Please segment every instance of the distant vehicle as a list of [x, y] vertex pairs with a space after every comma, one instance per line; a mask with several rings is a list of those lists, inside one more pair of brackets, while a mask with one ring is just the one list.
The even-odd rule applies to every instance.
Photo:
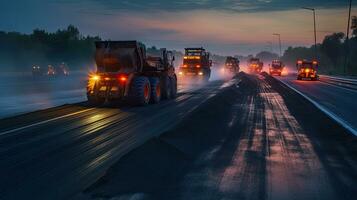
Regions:
[[66, 63], [64, 63], [64, 62], [60, 64], [58, 68], [56, 68], [56, 74], [62, 76], [68, 76], [69, 74], [69, 68]]
[[32, 67], [32, 76], [37, 77], [44, 75], [43, 74], [41, 67], [37, 65], [36, 65]]
[[317, 67], [318, 69], [318, 62], [316, 61], [310, 61], [302, 60], [298, 60], [296, 65], [298, 71], [297, 80], [308, 79], [315, 81], [318, 80]]
[[281, 76], [285, 67], [285, 66], [282, 61], [278, 60], [273, 60], [271, 66], [270, 64], [269, 71], [270, 75], [273, 75], [271, 76], [276, 75]]
[[146, 56], [146, 49], [144, 45], [136, 41], [103, 41], [95, 43], [96, 47], [96, 53], [95, 58], [97, 66], [97, 73], [90, 75], [87, 87], [87, 96], [89, 103], [96, 105], [106, 101], [119, 102], [126, 101], [133, 105], [146, 105], [150, 103], [157, 103], [162, 99], [171, 99], [176, 97], [177, 91], [177, 79], [173, 65], [174, 58], [173, 54], [165, 49], [161, 49], [162, 54], [160, 57]]
[[210, 59], [210, 55], [205, 49], [201, 47], [202, 48], [186, 48], [185, 51], [185, 55], [183, 59], [183, 63], [182, 67], [180, 67], [179, 71], [179, 75], [182, 77], [188, 77], [197, 78], [202, 77], [204, 81], [208, 81], [211, 75], [211, 71], [210, 67], [212, 66], [212, 62]]
[[224, 65], [223, 71], [225, 74], [230, 73], [228, 74], [234, 75], [238, 74], [240, 70], [240, 65], [239, 67], [240, 61], [238, 59], [230, 56], [226, 58], [225, 67]]
[[50, 65], [48, 65], [47, 75], [50, 76], [55, 76], [56, 74], [56, 70], [54, 66]]
[[250, 73], [261, 73], [263, 69], [264, 63], [259, 60], [261, 59], [257, 58], [252, 58], [248, 60], [248, 68]]

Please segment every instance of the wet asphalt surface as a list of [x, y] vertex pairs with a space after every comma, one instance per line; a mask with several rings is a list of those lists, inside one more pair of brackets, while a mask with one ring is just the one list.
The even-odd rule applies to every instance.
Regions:
[[357, 130], [357, 119], [356, 115], [357, 111], [357, 89], [351, 89], [333, 84], [331, 84], [322, 79], [322, 81], [312, 81], [306, 80], [300, 81], [296, 80], [296, 76], [288, 76], [279, 78], [281, 80], [298, 90], [302, 92], [314, 100], [334, 114], [339, 117], [347, 124]]
[[[269, 76], [241, 74], [230, 82], [215, 81], [198, 89], [182, 91], [177, 99], [145, 107], [106, 106], [99, 108], [92, 108], [83, 104], [69, 105], [6, 119], [0, 120], [0, 199], [194, 199], [354, 199], [357, 189], [357, 139], [311, 105], [304, 99]], [[15, 128], [21, 127], [38, 122], [38, 125], [19, 130], [11, 131]], [[59, 118], [43, 124], [40, 122], [50, 118]]]
[[241, 81], [205, 103], [174, 128], [130, 153], [110, 168], [104, 177], [87, 189], [79, 199], [183, 199], [222, 199], [226, 200], [243, 199], [354, 199], [357, 191], [356, 183], [357, 177], [357, 143], [356, 138], [348, 133], [295, 93], [287, 89], [274, 79], [267, 76], [248, 76], [244, 75], [236, 79]]
[[80, 192], [100, 178], [111, 165], [128, 152], [154, 137], [171, 128], [187, 115], [198, 107], [204, 102], [213, 97], [227, 85], [222, 81], [213, 81], [206, 85], [193, 88], [179, 88], [179, 95], [175, 100], [163, 101], [159, 104], [142, 107], [130, 107], [123, 105], [107, 105], [97, 108], [90, 107], [83, 103], [68, 105], [0, 120], [0, 199], [67, 199]]

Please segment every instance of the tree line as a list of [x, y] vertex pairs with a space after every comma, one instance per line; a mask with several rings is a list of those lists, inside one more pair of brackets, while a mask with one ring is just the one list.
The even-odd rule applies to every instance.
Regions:
[[50, 64], [55, 65], [64, 62], [71, 66], [80, 66], [84, 64], [88, 64], [92, 61], [88, 58], [93, 58], [93, 53], [95, 49], [94, 41], [101, 40], [98, 36], [94, 37], [90, 36], [83, 36], [76, 27], [70, 25], [66, 28], [52, 33], [40, 29], [36, 29], [30, 34], [24, 34], [17, 32], [8, 32], [0, 31], [0, 70], [7, 71], [26, 71], [34, 65], [46, 66]]
[[[322, 42], [316, 46], [317, 52], [317, 58], [319, 62], [319, 71], [326, 74], [338, 74], [357, 75], [357, 17], [352, 17], [352, 36], [348, 41], [345, 33], [340, 32], [331, 34], [326, 36]], [[296, 60], [301, 59], [308, 59], [310, 60], [315, 59], [315, 45], [309, 47], [289, 47], [284, 53], [282, 60], [286, 63], [291, 66], [295, 65]]]
[[[8, 70], [15, 71], [26, 71], [34, 65], [46, 66], [50, 64], [55, 65], [64, 62], [68, 64], [73, 69], [83, 69], [83, 65], [88, 65], [93, 63], [93, 56], [95, 49], [94, 41], [98, 41], [102, 39], [97, 36], [83, 36], [76, 27], [69, 25], [67, 28], [58, 30], [52, 33], [40, 29], [36, 29], [30, 34], [24, 34], [16, 32], [8, 32], [0, 31], [0, 70], [4, 71]], [[320, 72], [330, 74], [342, 74], [345, 72], [352, 75], [357, 75], [357, 17], [352, 17], [352, 35], [348, 42], [344, 33], [334, 33], [325, 37], [321, 44], [317, 45], [317, 56], [320, 63]], [[284, 53], [281, 59], [289, 66], [295, 66], [296, 60], [301, 59], [307, 59], [311, 60], [315, 58], [315, 46], [309, 47], [289, 47]], [[265, 60], [275, 59], [279, 55], [266, 51], [262, 51], [255, 56]], [[226, 57], [219, 55], [212, 55], [212, 59], [217, 63], [223, 63]], [[184, 53], [178, 51], [174, 51], [176, 58], [176, 64], [179, 65]], [[254, 56], [235, 56], [240, 59], [241, 63]], [[157, 47], [150, 47], [147, 51], [155, 51]]]

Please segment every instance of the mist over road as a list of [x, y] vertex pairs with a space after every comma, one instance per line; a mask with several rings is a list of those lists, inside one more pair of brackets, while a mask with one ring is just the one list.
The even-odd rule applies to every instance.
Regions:
[[33, 77], [29, 74], [14, 73], [12, 74], [2, 74], [0, 77], [0, 118], [14, 116], [20, 114], [49, 108], [66, 104], [81, 102], [86, 100], [85, 92], [87, 73], [85, 72], [74, 72], [68, 76], [62, 77], [50, 77], [46, 76], [38, 77]]

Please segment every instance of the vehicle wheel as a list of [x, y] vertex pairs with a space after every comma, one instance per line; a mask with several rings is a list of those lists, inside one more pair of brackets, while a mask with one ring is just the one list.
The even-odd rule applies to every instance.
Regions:
[[148, 78], [146, 77], [138, 76], [140, 77], [135, 77], [132, 82], [130, 88], [130, 103], [133, 105], [142, 106], [146, 105], [150, 102], [151, 90], [150, 82]]
[[165, 99], [170, 99], [171, 97], [172, 91], [171, 93], [172, 88], [170, 78], [168, 76], [164, 76], [161, 81], [162, 81], [161, 88], [162, 94], [162, 98]]
[[297, 80], [302, 80], [302, 78], [301, 77], [297, 77]]
[[170, 79], [171, 84], [170, 82], [171, 88], [171, 93], [170, 95], [172, 99], [176, 98], [177, 94], [177, 80], [176, 76], [172, 77]]
[[150, 77], [151, 92], [150, 103], [154, 103], [155, 104], [160, 102], [161, 98], [161, 86], [159, 78], [153, 77], [151, 79]]
[[95, 96], [91, 96], [87, 95], [88, 103], [92, 106], [97, 106], [102, 104], [106, 101], [105, 100], [104, 98], [100, 98]]

